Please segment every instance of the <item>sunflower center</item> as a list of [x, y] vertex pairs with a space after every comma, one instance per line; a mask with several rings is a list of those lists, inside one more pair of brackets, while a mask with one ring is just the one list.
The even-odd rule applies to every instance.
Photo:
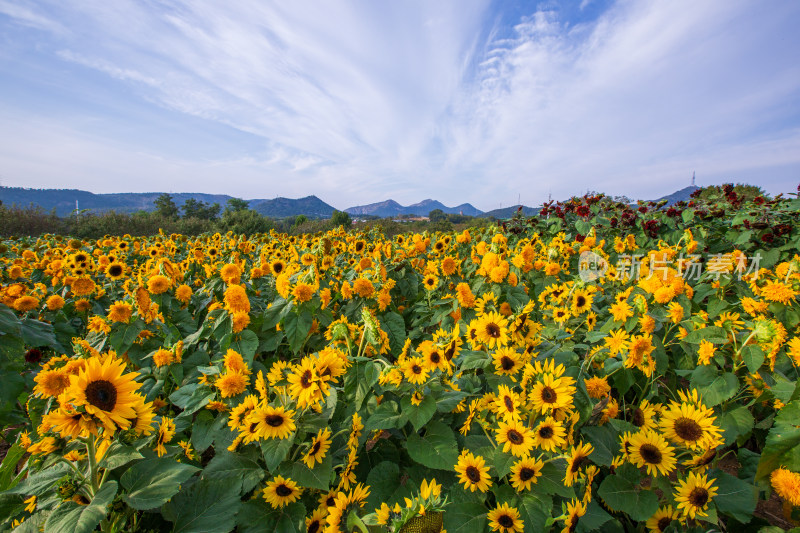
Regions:
[[306, 370], [302, 375], [300, 381], [301, 384], [303, 388], [307, 388], [311, 386], [312, 374], [310, 370]]
[[335, 502], [335, 498], [331, 496], [325, 500], [326, 507], [330, 507], [334, 506]]
[[317, 533], [319, 530], [320, 526], [320, 522], [316, 520], [310, 524], [308, 528], [308, 533]]
[[541, 396], [543, 401], [547, 403], [554, 403], [557, 399], [558, 396], [556, 392], [553, 388], [549, 386], [545, 386], [542, 390]]
[[650, 464], [656, 465], [661, 464], [662, 460], [662, 454], [658, 447], [650, 443], [646, 443], [641, 446], [639, 452], [644, 461]]
[[470, 466], [466, 468], [465, 473], [468, 479], [473, 483], [477, 483], [480, 481], [481, 477], [479, 470], [474, 466]]
[[520, 472], [519, 476], [522, 481], [527, 481], [534, 477], [536, 472], [532, 469], [525, 467], [523, 467], [520, 471]]
[[588, 460], [588, 456], [582, 455], [578, 455], [574, 460], [569, 472], [573, 473], [578, 472], [585, 462], [586, 463]]
[[264, 419], [268, 426], [275, 427], [280, 427], [284, 422], [283, 416], [279, 415], [269, 415]]
[[689, 502], [696, 507], [702, 507], [706, 505], [709, 499], [708, 492], [705, 488], [699, 487], [695, 487], [691, 492], [688, 497]]
[[109, 274], [112, 276], [120, 276], [122, 273], [122, 267], [119, 265], [113, 265], [109, 267]]
[[674, 426], [675, 432], [681, 439], [688, 441], [697, 441], [702, 437], [703, 431], [699, 424], [695, 420], [684, 417], [676, 419]]
[[576, 298], [576, 307], [581, 308], [586, 305], [586, 300], [584, 296], [581, 295]]
[[554, 435], [554, 431], [552, 427], [548, 425], [545, 426], [539, 429], [538, 433], [540, 438], [545, 439], [549, 439]]
[[445, 352], [445, 356], [448, 361], [450, 361], [454, 355], [456, 345], [455, 341], [454, 341], [449, 344], [449, 345]]
[[413, 374], [417, 374], [417, 375], [422, 373], [422, 367], [416, 364], [414, 364], [411, 368]]
[[524, 442], [524, 438], [522, 434], [514, 429], [512, 429], [507, 432], [507, 438], [513, 445], [518, 445]]
[[319, 451], [321, 447], [321, 442], [317, 440], [311, 450], [310, 454], [312, 455], [316, 455]]
[[430, 361], [435, 364], [437, 364], [441, 361], [441, 357], [439, 353], [435, 351], [430, 354]]
[[509, 371], [514, 368], [515, 364], [515, 363], [512, 359], [507, 356], [503, 356], [501, 359], [501, 366], [505, 371]]
[[633, 424], [638, 427], [642, 427], [645, 423], [645, 418], [644, 413], [642, 409], [637, 407], [633, 412], [632, 419]]
[[514, 407], [512, 399], [508, 396], [504, 396], [504, 402], [505, 406], [509, 412], [513, 412], [514, 411]]
[[104, 411], [113, 411], [116, 404], [117, 396], [117, 390], [113, 383], [106, 380], [91, 381], [86, 388], [85, 394], [88, 402]]
[[491, 337], [496, 339], [500, 337], [501, 332], [500, 328], [497, 324], [491, 323], [486, 326], [486, 331], [487, 335]]
[[658, 530], [662, 532], [669, 526], [672, 521], [670, 517], [666, 516], [658, 520], [657, 524]]
[[514, 524], [514, 521], [512, 517], [506, 514], [503, 514], [499, 516], [497, 520], [498, 524], [505, 528], [512, 528]]
[[278, 496], [282, 497], [286, 497], [292, 494], [293, 490], [289, 487], [283, 484], [281, 484], [276, 487], [275, 491]]

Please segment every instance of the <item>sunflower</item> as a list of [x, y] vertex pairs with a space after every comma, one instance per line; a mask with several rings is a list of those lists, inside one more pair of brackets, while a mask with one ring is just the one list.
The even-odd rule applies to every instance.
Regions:
[[533, 439], [534, 445], [546, 451], [554, 451], [558, 448], [560, 448], [566, 444], [565, 435], [566, 437], [566, 430], [562, 423], [557, 421], [552, 417], [546, 417], [533, 431]]
[[688, 517], [694, 519], [696, 516], [703, 517], [707, 516], [706, 510], [709, 502], [716, 494], [717, 490], [713, 485], [713, 480], [709, 480], [705, 474], [697, 474], [690, 472], [686, 479], [679, 481], [674, 497], [677, 504], [677, 510], [682, 512], [684, 517]]
[[512, 420], [509, 424], [501, 420], [498, 424], [498, 428], [496, 431], [496, 439], [498, 444], [504, 443], [503, 452], [510, 452], [516, 457], [523, 457], [528, 455], [534, 444], [532, 432], [518, 420]]
[[597, 399], [604, 398], [610, 391], [610, 385], [605, 377], [595, 376], [583, 380], [590, 398]]
[[566, 515], [564, 527], [561, 533], [571, 533], [576, 530], [579, 518], [585, 515], [587, 508], [587, 504], [575, 498], [566, 504]]
[[564, 485], [569, 487], [574, 484], [578, 477], [583, 464], [587, 462], [589, 456], [593, 451], [593, 446], [589, 443], [578, 445], [579, 446], [574, 446], [570, 452], [567, 465], [564, 481]]
[[296, 426], [293, 419], [294, 411], [286, 409], [282, 406], [277, 407], [269, 406], [254, 409], [248, 416], [245, 421], [246, 423], [257, 424], [256, 429], [259, 435], [263, 438], [274, 438], [285, 439], [295, 430]]
[[274, 508], [282, 507], [297, 500], [300, 496], [302, 491], [293, 480], [277, 475], [274, 479], [268, 482], [262, 493], [264, 499]]
[[791, 471], [783, 467], [780, 467], [772, 472], [770, 476], [770, 481], [772, 486], [778, 495], [787, 502], [796, 507], [800, 506], [800, 474]]
[[676, 443], [695, 449], [699, 447], [706, 449], [714, 448], [721, 443], [720, 429], [714, 425], [715, 418], [712, 410], [699, 405], [694, 405], [686, 402], [680, 403], [673, 402], [668, 409], [663, 411], [660, 422], [661, 429], [665, 437]]
[[477, 329], [477, 336], [479, 341], [491, 349], [506, 346], [508, 342], [508, 320], [500, 314], [496, 312], [489, 312], [478, 318]]
[[57, 397], [69, 387], [70, 383], [70, 377], [66, 370], [62, 368], [60, 369], [44, 369], [37, 374], [34, 380], [37, 384], [34, 388], [34, 393], [44, 397]]
[[593, 302], [593, 297], [589, 290], [585, 289], [578, 289], [573, 294], [571, 307], [570, 309], [573, 316], [576, 316], [590, 310]]
[[798, 293], [785, 283], [769, 280], [761, 289], [761, 296], [765, 299], [769, 301], [781, 303], [785, 305], [788, 304], [795, 299]]
[[492, 531], [498, 531], [501, 533], [523, 533], [524, 529], [523, 522], [520, 518], [519, 512], [515, 507], [510, 507], [506, 502], [486, 514]]
[[433, 274], [427, 274], [423, 279], [423, 287], [428, 291], [433, 291], [438, 287], [439, 281], [437, 276]]
[[520, 405], [519, 395], [511, 390], [505, 385], [500, 385], [497, 395], [492, 404], [494, 411], [498, 414], [503, 417], [504, 420], [509, 421], [520, 418], [517, 410]]
[[133, 311], [132, 306], [128, 303], [120, 301], [117, 301], [110, 306], [108, 313], [108, 317], [112, 322], [128, 323], [132, 315]]
[[70, 375], [70, 385], [66, 393], [73, 404], [77, 406], [83, 406], [86, 413], [100, 420], [107, 431], [112, 432], [118, 427], [125, 429], [129, 427], [132, 419], [137, 416], [133, 406], [136, 402], [136, 397], [134, 393], [141, 385], [134, 381], [138, 374], [134, 372], [123, 374], [125, 370], [125, 363], [115, 357], [108, 356], [102, 364], [98, 358], [93, 357], [86, 360], [84, 366], [77, 375]]
[[167, 291], [170, 287], [172, 283], [170, 279], [162, 275], [158, 274], [153, 276], [148, 280], [147, 285], [147, 290], [152, 294], [161, 294]]
[[629, 343], [629, 336], [623, 327], [614, 331], [611, 331], [608, 336], [604, 339], [604, 344], [609, 350], [612, 356], [619, 354], [627, 350]]
[[651, 430], [643, 430], [631, 436], [630, 441], [630, 445], [628, 450], [630, 462], [639, 467], [646, 466], [648, 475], [654, 476], [659, 473], [666, 476], [675, 469], [675, 459], [674, 450], [661, 435]]
[[421, 357], [408, 357], [402, 362], [401, 369], [406, 379], [412, 384], [421, 385], [428, 379], [429, 370]]
[[225, 290], [224, 297], [225, 307], [231, 312], [245, 312], [249, 313], [251, 308], [250, 303], [245, 288], [240, 285], [231, 285]]
[[653, 516], [646, 521], [646, 526], [651, 533], [663, 533], [671, 523], [679, 518], [679, 513], [676, 512], [670, 504], [668, 506], [659, 508]]
[[426, 367], [432, 372], [439, 368], [443, 372], [448, 372], [451, 367], [449, 360], [445, 356], [440, 346], [430, 340], [426, 340], [419, 345], [417, 349], [422, 355]]
[[492, 355], [494, 365], [496, 374], [512, 376], [517, 373], [522, 366], [522, 362], [520, 354], [514, 349], [510, 347], [500, 347]]
[[155, 416], [154, 407], [152, 402], [146, 402], [144, 397], [136, 393], [136, 401], [133, 405], [136, 416], [132, 419], [130, 429], [140, 436], [146, 436], [153, 432], [152, 421]]
[[543, 413], [559, 409], [567, 409], [572, 408], [575, 389], [571, 384], [571, 378], [562, 377], [558, 378], [554, 378], [552, 374], [547, 373], [532, 387], [531, 394], [531, 399], [533, 408]]
[[124, 277], [125, 273], [125, 265], [119, 262], [114, 261], [109, 264], [105, 269], [105, 275], [110, 279], [114, 280], [118, 280]]
[[655, 418], [659, 411], [660, 404], [650, 404], [647, 400], [643, 400], [641, 404], [629, 411], [630, 415], [630, 422], [638, 428], [643, 430], [648, 429], [655, 429], [657, 425]]
[[166, 454], [166, 449], [165, 444], [172, 440], [176, 432], [176, 428], [173, 419], [168, 417], [162, 417], [161, 422], [158, 429], [158, 433], [156, 441], [156, 451], [158, 456], [161, 457]]
[[331, 444], [331, 433], [330, 429], [326, 427], [318, 432], [316, 436], [313, 438], [308, 451], [302, 460], [309, 468], [313, 468], [316, 462], [322, 463]]
[[285, 269], [285, 264], [283, 261], [279, 260], [275, 260], [270, 264], [270, 268], [274, 275], [277, 276], [281, 274]]
[[305, 522], [306, 528], [307, 533], [319, 533], [323, 530], [325, 526], [325, 522], [326, 510], [320, 506], [319, 508], [315, 509], [310, 517], [305, 518]]
[[322, 382], [317, 372], [314, 360], [310, 357], [306, 357], [296, 366], [295, 371], [288, 375], [289, 387], [289, 393], [296, 402], [299, 408], [304, 408], [310, 406], [323, 398], [323, 392], [320, 387], [322, 383], [327, 391], [328, 387], [327, 383]]
[[476, 489], [482, 492], [486, 492], [491, 485], [491, 479], [488, 472], [490, 468], [485, 465], [485, 460], [480, 456], [475, 456], [470, 452], [463, 450], [454, 469], [459, 475], [459, 481], [464, 484], [465, 489], [467, 488], [474, 493]]
[[512, 466], [510, 479], [514, 488], [519, 492], [523, 490], [529, 490], [531, 485], [537, 483], [537, 478], [541, 476], [541, 471], [544, 465], [541, 460], [530, 457], [523, 457]]
[[245, 391], [248, 381], [247, 376], [242, 373], [234, 371], [228, 371], [222, 374], [221, 374], [214, 384], [220, 391], [221, 396], [224, 398], [235, 396]]

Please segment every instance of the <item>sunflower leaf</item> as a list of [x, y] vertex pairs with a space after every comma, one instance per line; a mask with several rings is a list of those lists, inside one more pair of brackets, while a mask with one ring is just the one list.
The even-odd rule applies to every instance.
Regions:
[[447, 507], [447, 511], [444, 514], [444, 528], [450, 533], [470, 533], [487, 530], [486, 507], [480, 504], [466, 502], [464, 503], [455, 503]]
[[241, 506], [240, 495], [241, 480], [233, 478], [226, 478], [213, 480], [205, 479], [201, 480], [182, 491], [169, 502], [164, 508], [164, 514], [166, 518], [174, 523], [173, 533], [226, 533], [232, 530], [235, 524], [235, 516]]
[[121, 476], [120, 483], [126, 492], [121, 498], [133, 508], [139, 510], [148, 510], [162, 505], [180, 490], [180, 485], [189, 479], [196, 472], [201, 469], [193, 466], [177, 463], [172, 459], [166, 458], [152, 458], [136, 463]]
[[756, 475], [756, 481], [766, 479], [777, 467], [784, 466], [793, 471], [800, 471], [800, 399], [791, 402], [778, 412], [773, 425], [768, 434], [758, 467]]
[[427, 394], [419, 405], [412, 405], [411, 398], [408, 394], [402, 397], [401, 404], [403, 414], [407, 415], [408, 419], [414, 427], [415, 431], [420, 431], [418, 430], [431, 420], [436, 411], [436, 402], [432, 395]]
[[407, 441], [407, 446], [409, 454], [413, 460], [429, 468], [448, 470], [452, 470], [458, 461], [458, 447], [452, 429], [444, 423], [437, 420], [430, 423], [426, 426], [424, 436], [420, 436], [415, 432], [410, 434]]
[[652, 516], [658, 509], [658, 496], [650, 490], [640, 490], [628, 479], [616, 475], [612, 475], [605, 478], [598, 489], [598, 494], [611, 509], [627, 513], [633, 520], [645, 520]]
[[74, 533], [90, 533], [95, 530], [106, 515], [108, 505], [114, 500], [118, 487], [116, 481], [106, 481], [88, 505], [80, 505], [72, 501], [62, 502], [49, 516], [45, 525], [45, 531], [68, 531]]

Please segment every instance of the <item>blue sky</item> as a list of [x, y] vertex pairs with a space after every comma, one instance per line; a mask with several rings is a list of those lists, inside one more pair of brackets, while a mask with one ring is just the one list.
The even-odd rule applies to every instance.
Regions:
[[695, 170], [698, 185], [744, 182], [760, 185], [772, 194], [793, 192], [800, 180], [800, 2], [794, 0], [554, 1], [545, 2], [457, 0], [377, 1], [149, 0], [0, 0], [0, 183], [7, 186], [78, 188], [100, 193], [157, 191], [222, 193], [245, 198], [302, 197], [313, 193], [338, 209], [392, 198], [405, 205], [432, 197], [452, 206], [468, 201], [484, 211], [517, 203], [538, 205], [550, 195], [559, 200], [591, 190], [644, 199], [654, 198], [687, 186]]

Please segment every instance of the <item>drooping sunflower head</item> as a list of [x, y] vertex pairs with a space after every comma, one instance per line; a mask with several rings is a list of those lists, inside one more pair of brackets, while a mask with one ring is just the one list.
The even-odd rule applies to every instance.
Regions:
[[593, 452], [593, 446], [589, 443], [588, 443], [572, 447], [566, 470], [564, 482], [565, 486], [572, 486], [580, 474], [581, 469], [586, 462], [588, 462], [589, 455]]

